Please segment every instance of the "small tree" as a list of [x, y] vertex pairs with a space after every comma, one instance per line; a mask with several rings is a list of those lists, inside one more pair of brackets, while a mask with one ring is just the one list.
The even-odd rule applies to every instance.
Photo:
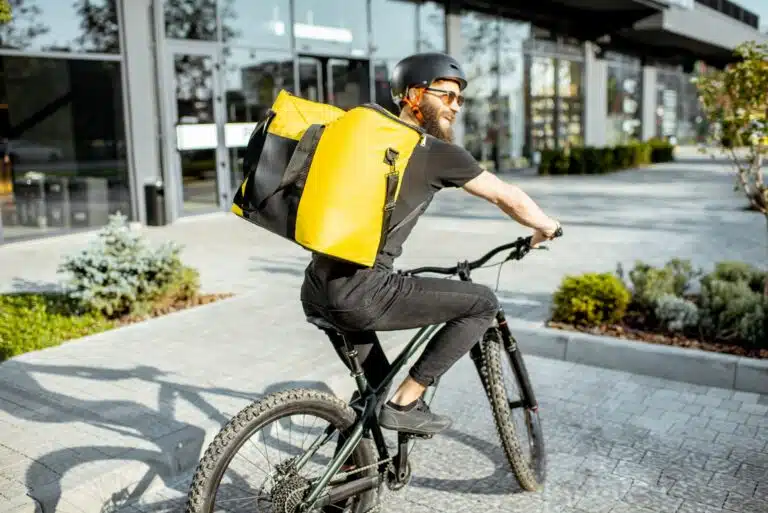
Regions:
[[[704, 114], [711, 123], [710, 143], [729, 157], [737, 173], [736, 190], [741, 189], [754, 209], [763, 214], [768, 229], [768, 188], [763, 176], [763, 165], [768, 155], [768, 44], [759, 44], [747, 41], [736, 48], [735, 53], [738, 59], [721, 70], [710, 70], [695, 79]], [[768, 280], [765, 285], [765, 292], [768, 297]]]

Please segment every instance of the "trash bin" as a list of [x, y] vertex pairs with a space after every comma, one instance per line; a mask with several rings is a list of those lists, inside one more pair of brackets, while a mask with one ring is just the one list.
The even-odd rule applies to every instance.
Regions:
[[166, 224], [164, 190], [164, 186], [163, 181], [159, 180], [153, 183], [145, 184], [146, 219], [147, 226], [162, 226]]

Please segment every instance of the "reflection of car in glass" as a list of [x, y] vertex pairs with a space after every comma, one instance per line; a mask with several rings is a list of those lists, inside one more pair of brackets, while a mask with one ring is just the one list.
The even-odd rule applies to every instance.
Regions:
[[6, 142], [0, 143], [0, 150], [4, 154], [7, 152], [14, 163], [29, 162], [46, 162], [59, 160], [63, 158], [63, 152], [58, 148], [26, 140], [18, 139], [8, 141], [9, 150], [6, 150]]

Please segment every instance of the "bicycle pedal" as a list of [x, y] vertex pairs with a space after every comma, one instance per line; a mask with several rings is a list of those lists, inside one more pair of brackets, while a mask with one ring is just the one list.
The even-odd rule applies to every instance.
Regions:
[[433, 438], [434, 434], [426, 434], [406, 433], [402, 433], [402, 435], [406, 437], [408, 439], [420, 439], [427, 440]]

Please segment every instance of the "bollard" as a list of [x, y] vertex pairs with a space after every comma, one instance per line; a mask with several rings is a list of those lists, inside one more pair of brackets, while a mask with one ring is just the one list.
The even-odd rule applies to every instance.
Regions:
[[164, 184], [160, 179], [152, 183], [145, 184], [146, 219], [147, 226], [162, 226], [166, 224], [165, 207]]

